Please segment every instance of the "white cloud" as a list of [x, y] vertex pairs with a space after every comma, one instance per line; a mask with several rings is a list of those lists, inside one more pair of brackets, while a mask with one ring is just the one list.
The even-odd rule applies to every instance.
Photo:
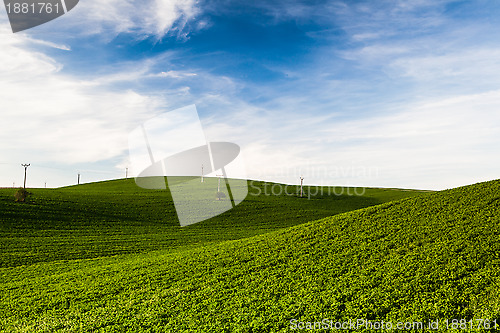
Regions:
[[31, 37], [26, 37], [26, 39], [35, 44], [37, 44], [66, 51], [71, 51], [71, 47], [67, 45], [63, 44], [59, 44], [44, 40], [29, 38]]
[[65, 25], [80, 27], [80, 30], [88, 34], [100, 34], [104, 32], [110, 32], [114, 34], [133, 32], [143, 36], [155, 36], [160, 39], [165, 35], [174, 31], [178, 36], [183, 37], [188, 31], [185, 30], [186, 23], [197, 15], [199, 11], [195, 0], [149, 0], [145, 1], [123, 0], [89, 0], [81, 1], [65, 18]]
[[398, 71], [402, 75], [414, 78], [420, 80], [441, 80], [450, 78], [457, 79], [466, 79], [470, 82], [476, 82], [487, 79], [497, 79], [500, 72], [500, 48], [482, 47], [481, 48], [458, 50], [451, 50], [445, 54], [411, 55], [399, 58], [395, 60], [389, 65], [394, 71]]
[[154, 75], [155, 76], [167, 78], [180, 78], [196, 76], [198, 74], [194, 73], [187, 73], [178, 71], [170, 70], [171, 71], [164, 72]]
[[377, 39], [381, 36], [379, 33], [370, 32], [366, 32], [364, 33], [354, 34], [351, 38], [356, 41], [364, 41], [368, 40]]
[[[0, 70], [0, 107], [0, 153], [7, 162], [16, 165], [21, 162], [36, 164], [57, 164], [68, 165], [103, 161], [123, 154], [127, 149], [126, 135], [129, 130], [149, 117], [161, 107], [163, 102], [162, 98], [143, 95], [131, 90], [116, 91], [104, 89], [102, 85], [65, 75], [59, 70], [63, 67], [53, 59], [41, 53], [29, 50], [33, 40], [21, 35], [5, 33], [0, 41], [0, 61], [1, 65]], [[11, 176], [3, 172], [0, 181], [11, 183]]]
[[234, 101], [232, 113], [220, 109], [220, 115], [205, 121], [208, 138], [213, 141], [232, 141], [242, 146], [249, 178], [297, 184], [298, 177], [305, 176], [307, 184], [324, 184], [432, 189], [442, 189], [497, 178], [500, 155], [496, 154], [496, 147], [500, 146], [500, 112], [500, 89], [484, 93], [458, 96], [448, 98], [408, 103], [400, 106], [391, 114], [381, 113], [357, 119], [347, 119], [340, 117], [319, 117], [313, 114], [295, 112], [286, 103], [284, 108], [275, 108], [271, 111]]

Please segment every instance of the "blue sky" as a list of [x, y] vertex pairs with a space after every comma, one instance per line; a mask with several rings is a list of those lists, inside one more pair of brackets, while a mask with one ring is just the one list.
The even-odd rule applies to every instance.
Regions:
[[374, 1], [221, 1], [165, 0], [130, 1], [82, 0], [72, 11], [56, 20], [20, 33], [12, 34], [4, 9], [0, 13], [0, 121], [0, 186], [20, 185], [23, 177], [22, 163], [30, 163], [29, 186], [59, 186], [73, 184], [79, 171], [84, 182], [123, 177], [128, 160], [127, 134], [145, 121], [166, 111], [196, 104], [209, 141], [233, 141], [241, 146], [249, 178], [297, 184], [301, 174], [309, 184], [319, 184], [444, 189], [499, 177], [500, 78], [500, 4], [494, 1], [398, 0]]

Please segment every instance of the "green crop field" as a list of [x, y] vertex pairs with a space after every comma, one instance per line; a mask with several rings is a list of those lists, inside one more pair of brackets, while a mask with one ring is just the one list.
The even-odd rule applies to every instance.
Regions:
[[0, 190], [1, 233], [0, 304], [0, 326], [4, 332], [283, 332], [327, 319], [322, 324], [360, 319], [376, 322], [434, 322], [443, 331], [482, 331], [488, 325], [493, 332], [496, 319], [500, 325], [500, 223], [500, 180], [434, 193], [388, 189], [366, 189], [363, 196], [323, 192], [309, 198], [284, 195], [266, 195], [269, 186], [263, 183], [254, 183], [246, 200], [234, 209], [212, 219], [183, 228], [179, 227], [168, 191], [143, 190], [135, 186], [133, 180], [118, 180], [51, 190], [34, 189], [27, 203], [14, 203], [12, 189]]
[[[0, 189], [0, 243], [1, 247], [0, 267], [10, 267], [59, 260], [94, 258], [127, 253], [142, 253], [155, 250], [177, 251], [223, 241], [245, 238], [341, 213], [421, 193], [417, 191], [405, 191], [390, 189], [364, 189], [364, 196], [356, 196], [353, 188], [324, 188], [323, 194], [310, 195], [310, 199], [287, 195], [283, 193], [279, 196], [271, 195], [271, 183], [251, 182], [246, 200], [232, 210], [206, 221], [186, 227], [180, 228], [169, 191], [146, 190], [136, 186], [133, 179], [102, 182], [58, 189], [32, 189], [32, 195], [25, 204], [14, 202], [14, 189]], [[296, 193], [296, 187], [290, 187], [287, 193]]]

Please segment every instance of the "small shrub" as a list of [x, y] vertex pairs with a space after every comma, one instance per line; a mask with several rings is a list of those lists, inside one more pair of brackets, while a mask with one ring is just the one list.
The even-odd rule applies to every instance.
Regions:
[[217, 200], [221, 200], [225, 198], [226, 198], [226, 197], [225, 193], [221, 192], [217, 192], [216, 194], [216, 198]]
[[25, 200], [31, 193], [27, 191], [27, 190], [23, 188], [19, 188], [14, 195], [16, 202], [25, 202]]

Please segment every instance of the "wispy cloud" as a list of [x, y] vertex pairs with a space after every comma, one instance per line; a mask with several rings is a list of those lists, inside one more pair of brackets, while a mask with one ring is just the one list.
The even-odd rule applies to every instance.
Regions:
[[100, 161], [115, 157], [126, 151], [126, 141], [122, 135], [137, 123], [146, 119], [163, 104], [161, 98], [143, 95], [131, 90], [116, 91], [104, 89], [100, 86], [61, 73], [62, 65], [53, 59], [41, 53], [30, 51], [29, 46], [35, 40], [25, 38], [21, 35], [5, 34], [0, 41], [0, 61], [3, 65], [0, 69], [0, 91], [1, 109], [0, 113], [2, 128], [0, 135], [1, 149], [10, 161], [31, 161], [41, 164], [59, 163], [67, 165]]
[[41, 45], [49, 47], [66, 51], [71, 51], [71, 47], [67, 45], [63, 44], [59, 44], [44, 40], [27, 37], [26, 40], [27, 40], [35, 44]]
[[[474, 19], [465, 23], [445, 14], [445, 7], [449, 2], [418, 1], [409, 6], [405, 1], [392, 8], [393, 2], [369, 2], [353, 5], [349, 3], [335, 3], [331, 8], [336, 10], [334, 18], [352, 42], [348, 46], [335, 44], [319, 49], [316, 58], [320, 60], [300, 71], [295, 70], [293, 81], [255, 89], [266, 102], [259, 104], [261, 109], [242, 104], [239, 108], [248, 111], [248, 123], [237, 130], [231, 130], [229, 124], [220, 123], [213, 126], [214, 132], [229, 135], [240, 132], [240, 141], [246, 143], [252, 171], [248, 173], [257, 178], [293, 182], [302, 172], [312, 182], [352, 185], [391, 186], [440, 189], [498, 177], [496, 170], [499, 159], [493, 147], [499, 143], [498, 134], [500, 119], [496, 112], [500, 106], [497, 78], [499, 73], [497, 47], [491, 44], [492, 36], [490, 27]], [[367, 178], [356, 176], [356, 167], [379, 171]], [[349, 170], [336, 178], [329, 176], [327, 170]]]
[[155, 76], [166, 78], [179, 78], [192, 77], [198, 75], [195, 73], [187, 73], [178, 71], [170, 70], [166, 72], [162, 72], [158, 74], [154, 75]]
[[127, 33], [136, 34], [139, 38], [152, 37], [160, 39], [169, 33], [184, 39], [190, 31], [186, 24], [201, 12], [195, 0], [150, 0], [144, 1], [122, 0], [88, 0], [82, 2], [68, 15], [61, 18], [59, 26], [64, 26], [72, 31], [89, 35], [104, 34], [103, 38], [112, 38], [121, 33]]
[[327, 184], [442, 189], [485, 180], [497, 177], [497, 166], [500, 160], [494, 148], [500, 144], [500, 116], [496, 110], [500, 107], [500, 90], [479, 94], [466, 95], [446, 99], [429, 100], [400, 106], [399, 110], [389, 115], [377, 115], [356, 119], [348, 119], [292, 113], [285, 109], [275, 109], [271, 112], [241, 103], [229, 117], [219, 116], [207, 122], [207, 136], [215, 141], [222, 138], [234, 140], [242, 145], [250, 178], [293, 183], [301, 176], [306, 177], [308, 184]]

